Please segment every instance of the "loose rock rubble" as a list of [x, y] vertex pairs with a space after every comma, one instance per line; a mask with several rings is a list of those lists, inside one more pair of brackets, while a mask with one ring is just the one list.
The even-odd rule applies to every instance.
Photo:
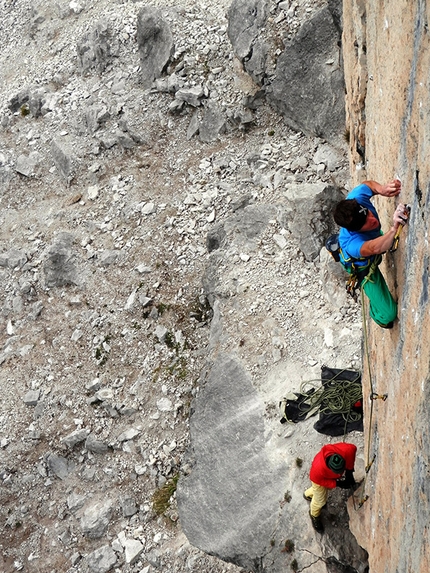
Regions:
[[[188, 417], [205, 362], [212, 312], [201, 287], [208, 259], [207, 236], [217, 223], [225, 220], [245, 204], [282, 202], [288, 184], [326, 182], [342, 185], [348, 181], [345, 158], [322, 141], [293, 132], [264, 102], [248, 116], [240, 105], [244, 96], [256, 92], [253, 83], [238, 67], [226, 35], [228, 1], [199, 4], [183, 0], [178, 4], [154, 2], [170, 25], [175, 46], [168, 72], [146, 88], [140, 82], [140, 63], [136, 32], [141, 2], [29, 2], [1, 1], [3, 38], [0, 113], [1, 328], [0, 347], [2, 405], [0, 419], [0, 568], [4, 571], [136, 572], [171, 571], [225, 572], [239, 570], [191, 547], [181, 532], [174, 496], [160, 516], [154, 509], [152, 496], [177, 477], [188, 441]], [[322, 344], [333, 357], [339, 352], [349, 365], [359, 365], [359, 348], [339, 345], [345, 328], [359, 335], [359, 309], [352, 300], [335, 310], [324, 294], [319, 259], [306, 261], [294, 236], [275, 218], [257, 244], [236, 246], [227, 253], [235, 273], [223, 289], [243, 295], [225, 323], [232, 341], [257, 376], [285, 356], [299, 356], [303, 365], [316, 365]], [[278, 5], [274, 17], [290, 36], [322, 2], [286, 1]], [[319, 320], [329, 321], [325, 341], [312, 331]], [[236, 335], [240, 323], [245, 323], [251, 342]]]

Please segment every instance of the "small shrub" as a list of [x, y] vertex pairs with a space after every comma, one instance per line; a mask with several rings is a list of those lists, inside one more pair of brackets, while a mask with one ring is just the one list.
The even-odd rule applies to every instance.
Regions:
[[205, 297], [202, 301], [198, 298], [190, 305], [189, 314], [190, 312], [190, 317], [200, 323], [206, 323], [212, 318], [213, 312], [208, 300]]
[[157, 516], [164, 514], [170, 506], [170, 500], [172, 496], [175, 492], [177, 487], [177, 483], [179, 478], [179, 474], [175, 474], [172, 478], [167, 481], [162, 487], [155, 491], [153, 495], [152, 502], [153, 509]]
[[161, 316], [169, 309], [168, 305], [165, 304], [160, 302], [156, 306], [156, 308], [160, 316]]
[[290, 566], [291, 566], [291, 569], [295, 572], [299, 571], [298, 570], [298, 563], [296, 559], [293, 559]]
[[[181, 356], [176, 359], [171, 365], [167, 367], [167, 371], [171, 376], [175, 376], [181, 380], [185, 380], [188, 374], [187, 367], [187, 363], [185, 358]], [[179, 345], [176, 346], [176, 352], [178, 352]]]
[[349, 144], [350, 142], [350, 132], [349, 128], [345, 128], [344, 135], [343, 133], [343, 137], [345, 141], [345, 142]]
[[20, 108], [20, 115], [23, 117], [25, 117], [29, 115], [30, 113], [30, 109], [28, 105], [28, 104], [24, 103]]
[[164, 341], [165, 343], [168, 348], [172, 350], [175, 349], [177, 349], [177, 344], [174, 335], [169, 331], [165, 334]]
[[285, 542], [284, 547], [282, 550], [282, 552], [288, 553], [292, 553], [293, 552], [295, 548], [295, 544], [294, 543], [291, 539], [287, 539]]
[[299, 468], [301, 468], [303, 464], [303, 460], [302, 459], [298, 457], [297, 459], [296, 457], [296, 466]]
[[288, 503], [291, 501], [292, 497], [289, 491], [287, 491], [284, 495], [284, 501]]

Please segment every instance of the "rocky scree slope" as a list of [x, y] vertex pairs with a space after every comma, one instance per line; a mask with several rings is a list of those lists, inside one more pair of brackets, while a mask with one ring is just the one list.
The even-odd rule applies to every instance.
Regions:
[[[319, 278], [321, 263], [313, 245], [304, 255], [295, 226], [294, 204], [286, 201], [290, 185], [300, 202], [302, 184], [312, 184], [311, 193], [348, 180], [344, 158], [318, 138], [295, 133], [263, 102], [251, 110], [243, 105], [244, 95], [254, 100], [258, 87], [243, 73], [227, 39], [226, 4], [164, 6], [157, 14], [170, 29], [174, 47], [164, 73], [154, 57], [154, 83], [144, 89], [140, 75], [146, 25], [139, 2], [28, 3], [3, 1], [0, 158], [2, 251], [0, 257], [2, 285], [1, 384], [1, 570], [52, 571], [232, 571], [237, 569], [191, 546], [180, 530], [175, 495], [160, 516], [153, 507], [153, 494], [176, 481], [188, 441], [190, 403], [199, 390], [222, 315], [222, 345], [236, 352], [244, 368], [253, 376], [259, 393], [262, 428], [279, 428], [275, 406], [286, 385], [286, 359], [301, 373], [289, 383], [295, 387], [325, 360], [335, 365], [360, 367], [358, 306], [344, 298], [341, 281]], [[297, 487], [305, 483], [309, 459], [325, 440], [309, 428], [302, 431], [274, 432], [278, 446], [270, 453], [285, 470], [303, 449], [309, 451]], [[238, 234], [239, 242], [231, 243], [222, 262], [228, 275], [222, 303], [206, 300], [219, 291], [211, 280], [203, 291], [201, 281], [213, 264], [209, 237], [218, 237], [221, 220], [226, 234]], [[269, 14], [292, 38], [304, 20], [320, 7], [318, 3], [291, 2], [270, 6]], [[234, 220], [240, 212], [263, 220], [256, 233], [243, 230], [243, 220]], [[275, 545], [283, 566], [291, 558], [282, 552], [283, 529]], [[321, 566], [324, 548], [314, 543], [312, 560]], [[298, 491], [293, 496], [300, 515], [308, 510]], [[305, 536], [313, 535], [305, 519]], [[237, 315], [237, 304], [247, 321]]]

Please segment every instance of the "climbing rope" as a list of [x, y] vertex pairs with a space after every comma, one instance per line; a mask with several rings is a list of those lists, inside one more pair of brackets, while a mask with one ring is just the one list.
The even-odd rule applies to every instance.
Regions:
[[365, 278], [361, 286], [361, 305], [363, 329], [364, 348], [367, 365], [370, 391], [370, 410], [368, 427], [367, 432], [367, 451], [365, 471], [365, 475], [361, 486], [361, 498], [357, 506], [354, 496], [353, 499], [354, 509], [356, 510], [360, 509], [365, 502], [370, 498], [365, 492], [367, 477], [376, 457], [375, 453], [371, 459], [371, 444], [373, 419], [374, 401], [381, 398], [384, 402], [387, 398], [387, 394], [379, 395], [374, 391], [370, 360], [370, 354], [369, 350], [367, 326], [365, 310], [364, 286], [365, 282], [370, 281], [371, 277], [377, 266], [377, 259], [371, 265], [369, 273]]
[[[345, 370], [343, 370], [328, 381], [324, 380], [324, 384], [318, 387], [309, 382], [305, 382], [301, 385], [300, 392], [308, 395], [305, 404], [310, 411], [314, 411], [318, 410], [323, 413], [330, 413], [341, 414], [345, 422], [345, 430], [344, 439], [346, 434], [346, 426], [349, 421], [358, 421], [361, 416], [358, 412], [354, 412], [352, 408], [354, 404], [362, 399], [362, 392], [361, 385], [358, 381], [360, 376], [358, 373], [355, 381], [344, 380], [340, 377]], [[311, 394], [307, 388], [310, 384], [315, 390]]]

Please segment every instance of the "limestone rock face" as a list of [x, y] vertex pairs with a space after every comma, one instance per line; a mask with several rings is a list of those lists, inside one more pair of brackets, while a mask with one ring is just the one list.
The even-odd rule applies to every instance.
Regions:
[[[383, 220], [383, 229], [387, 229], [396, 204], [400, 201], [411, 205], [410, 223], [403, 231], [398, 249], [393, 255], [386, 255], [383, 271], [398, 302], [398, 321], [392, 331], [383, 332], [372, 324], [369, 325], [370, 377], [366, 375], [364, 387], [389, 396], [385, 402], [376, 400], [371, 415], [368, 398], [364, 400], [370, 445], [365, 457], [375, 460], [368, 475], [365, 492], [370, 497], [359, 511], [351, 511], [351, 527], [361, 545], [368, 550], [370, 572], [377, 573], [392, 571], [412, 572], [429, 570], [429, 503], [430, 495], [429, 464], [430, 439], [429, 426], [429, 286], [429, 249], [427, 240], [429, 208], [429, 123], [427, 119], [429, 106], [428, 71], [430, 64], [429, 36], [427, 31], [428, 5], [424, 2], [411, 3], [404, 0], [382, 7], [377, 0], [355, 0], [344, 3], [345, 43], [355, 48], [345, 52], [347, 103], [351, 125], [355, 126], [351, 133], [352, 169], [359, 179], [367, 178], [385, 182], [397, 175], [402, 181], [402, 192], [399, 199], [378, 199], [376, 203]], [[356, 149], [363, 141], [365, 135], [366, 172], [354, 169], [361, 159], [357, 156]], [[362, 108], [365, 103], [366, 124]]]

